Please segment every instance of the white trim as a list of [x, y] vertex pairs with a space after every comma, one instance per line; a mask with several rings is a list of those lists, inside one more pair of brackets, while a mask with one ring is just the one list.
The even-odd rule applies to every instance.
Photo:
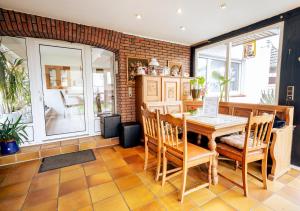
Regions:
[[276, 73], [277, 73], [275, 85], [275, 101], [278, 106], [279, 101], [279, 97], [280, 83], [281, 70], [282, 54], [283, 47], [284, 29], [284, 21], [283, 21], [279, 23], [278, 24], [280, 31], [280, 33], [278, 53]]
[[293, 165], [291, 163], [290, 167], [293, 169], [298, 170], [300, 171], [300, 166]]

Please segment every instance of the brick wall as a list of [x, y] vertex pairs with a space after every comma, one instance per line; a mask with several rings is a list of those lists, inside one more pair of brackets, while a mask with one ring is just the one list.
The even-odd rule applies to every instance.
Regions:
[[52, 39], [80, 43], [94, 46], [106, 49], [115, 52], [119, 63], [119, 72], [117, 76], [117, 108], [122, 117], [122, 121], [135, 121], [135, 88], [133, 85], [133, 95], [130, 99], [128, 95], [127, 74], [127, 57], [138, 57], [150, 59], [153, 57], [157, 58], [161, 66], [167, 65], [167, 60], [181, 62], [183, 65], [183, 70], [190, 73], [190, 68], [189, 64], [190, 58], [190, 47], [156, 40], [143, 38], [105, 29], [57, 20], [49, 18], [26, 14], [0, 8], [0, 35], [15, 36], [30, 37]]

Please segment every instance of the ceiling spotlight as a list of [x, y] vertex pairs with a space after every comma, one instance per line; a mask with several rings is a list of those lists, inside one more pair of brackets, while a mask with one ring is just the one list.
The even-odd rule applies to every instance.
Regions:
[[177, 14], [182, 14], [182, 9], [180, 8], [177, 9]]
[[187, 29], [183, 26], [180, 26], [180, 30], [185, 31]]
[[221, 9], [226, 9], [227, 7], [226, 3], [222, 3], [220, 6]]
[[136, 14], [136, 19], [142, 19], [142, 16], [140, 14]]

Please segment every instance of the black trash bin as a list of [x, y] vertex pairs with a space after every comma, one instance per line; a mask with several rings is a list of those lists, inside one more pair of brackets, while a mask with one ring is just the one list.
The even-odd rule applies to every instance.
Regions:
[[123, 146], [125, 148], [133, 147], [139, 145], [140, 143], [140, 133], [141, 127], [139, 123], [133, 122], [128, 122], [126, 123], [122, 123], [120, 126], [120, 134], [119, 139], [121, 146]]
[[118, 137], [119, 135], [119, 125], [121, 122], [121, 116], [117, 114], [105, 114], [100, 116], [100, 121], [101, 133], [104, 138], [109, 138]]

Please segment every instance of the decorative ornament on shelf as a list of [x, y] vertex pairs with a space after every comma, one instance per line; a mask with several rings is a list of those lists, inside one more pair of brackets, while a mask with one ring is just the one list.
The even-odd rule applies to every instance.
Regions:
[[169, 76], [170, 74], [170, 68], [166, 66], [165, 65], [162, 69], [161, 73], [159, 74], [162, 76]]
[[182, 68], [182, 64], [179, 62], [168, 61], [168, 67], [170, 68], [170, 72], [171, 76], [181, 76]]
[[150, 75], [154, 76], [158, 75], [157, 74], [156, 68], [159, 67], [159, 64], [156, 58], [152, 58], [149, 64], [150, 68]]

